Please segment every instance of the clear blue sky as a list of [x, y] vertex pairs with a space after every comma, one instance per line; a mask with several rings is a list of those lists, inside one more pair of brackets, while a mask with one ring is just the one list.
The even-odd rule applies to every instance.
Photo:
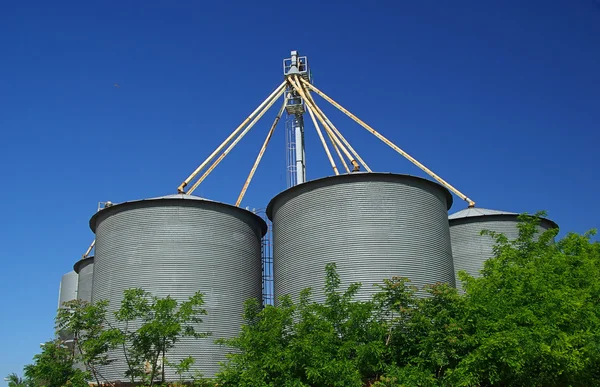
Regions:
[[[99, 201], [122, 201], [173, 193], [181, 181], [282, 81], [281, 61], [293, 48], [308, 56], [318, 86], [486, 208], [533, 212], [542, 209], [566, 231], [582, 232], [600, 225], [598, 154], [600, 115], [600, 2], [596, 0], [511, 1], [443, 0], [405, 1], [309, 2], [127, 1], [79, 2], [15, 1], [4, 3], [0, 15], [0, 199], [3, 209], [0, 219], [0, 258], [2, 263], [0, 337], [0, 375], [21, 371], [42, 342], [51, 338], [60, 276], [69, 270], [94, 237], [87, 224]], [[196, 192], [207, 198], [233, 203], [275, 114], [272, 110]], [[418, 169], [321, 101], [321, 105], [375, 170], [423, 175]], [[283, 126], [279, 129], [243, 205], [260, 208], [286, 186]], [[331, 174], [314, 130], [307, 129], [307, 162], [309, 179]], [[452, 212], [467, 207], [457, 197]]]

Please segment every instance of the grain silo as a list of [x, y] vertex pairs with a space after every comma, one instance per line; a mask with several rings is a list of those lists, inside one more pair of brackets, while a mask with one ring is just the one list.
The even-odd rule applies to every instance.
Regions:
[[269, 204], [267, 212], [273, 223], [274, 269], [274, 292], [276, 298], [289, 293], [294, 299], [301, 290], [308, 287], [312, 288], [314, 300], [323, 302], [324, 268], [327, 263], [335, 262], [344, 288], [355, 281], [363, 283], [358, 299], [368, 299], [377, 289], [372, 285], [394, 276], [408, 277], [414, 285], [420, 288], [427, 284], [446, 282], [454, 286], [454, 278], [447, 212], [452, 203], [452, 197], [446, 189], [434, 182], [413, 176], [383, 173], [354, 173], [324, 178], [297, 185], [277, 195]]
[[[227, 349], [214, 343], [214, 339], [238, 335], [242, 323], [243, 303], [250, 298], [261, 299], [261, 237], [266, 233], [266, 224], [261, 218], [250, 212], [236, 207], [183, 194], [161, 197], [112, 205], [98, 212], [91, 218], [90, 225], [96, 236], [92, 301], [106, 299], [110, 301], [109, 314], [119, 308], [125, 289], [139, 287], [159, 297], [169, 296], [180, 301], [185, 301], [198, 290], [205, 294], [205, 308], [208, 313], [200, 327], [201, 332], [212, 332], [212, 337], [198, 340], [186, 338], [180, 341], [167, 355], [167, 360], [174, 363], [190, 355], [197, 360], [190, 371], [200, 371], [207, 377], [212, 377], [218, 369], [218, 363], [224, 360]], [[123, 376], [126, 368], [122, 351], [112, 353], [118, 360], [101, 372], [109, 380], [128, 380]], [[167, 366], [166, 378], [171, 381], [178, 376]]]
[[[494, 239], [487, 235], [481, 235], [481, 231], [488, 230], [504, 234], [510, 241], [518, 238], [518, 218], [519, 214], [510, 212], [479, 208], [467, 208], [449, 216], [450, 232], [457, 288], [462, 291], [461, 285], [457, 275], [458, 271], [465, 271], [474, 277], [478, 277], [485, 261], [493, 256]], [[548, 229], [558, 227], [552, 220], [542, 219], [539, 228], [541, 232]]]
[[78, 261], [74, 266], [74, 270], [78, 275], [78, 283], [77, 298], [87, 302], [91, 302], [92, 298], [93, 269], [94, 267], [94, 256], [89, 256]]
[[59, 302], [58, 306], [59, 308], [63, 307], [63, 303], [77, 299], [78, 281], [78, 274], [74, 271], [70, 271], [62, 276], [61, 281], [59, 287]]
[[[62, 276], [61, 281], [59, 287], [59, 297], [58, 308], [64, 308], [63, 303], [77, 299], [78, 281], [78, 274], [74, 271], [70, 271]], [[72, 335], [70, 333], [62, 331], [58, 331], [58, 335], [61, 340], [69, 341], [72, 339]]]

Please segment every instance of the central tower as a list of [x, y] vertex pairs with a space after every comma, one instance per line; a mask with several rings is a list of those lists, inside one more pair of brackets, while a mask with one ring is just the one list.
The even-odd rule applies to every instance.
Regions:
[[[286, 107], [286, 150], [287, 184], [288, 188], [304, 183], [306, 179], [305, 146], [304, 139], [304, 122], [305, 102], [299, 93], [288, 83], [284, 96]], [[283, 65], [284, 77], [287, 78], [294, 75], [297, 75], [312, 83], [312, 77], [309, 70], [307, 56], [299, 56], [297, 51], [291, 51], [291, 57], [283, 60]]]

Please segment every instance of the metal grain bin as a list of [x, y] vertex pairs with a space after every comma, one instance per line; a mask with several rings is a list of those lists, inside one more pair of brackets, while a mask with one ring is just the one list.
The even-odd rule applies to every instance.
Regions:
[[78, 281], [78, 274], [74, 271], [70, 271], [62, 276], [61, 281], [59, 287], [59, 302], [58, 307], [61, 308], [64, 302], [71, 301], [77, 299]]
[[84, 301], [91, 302], [92, 300], [92, 286], [93, 280], [94, 260], [94, 256], [90, 256], [79, 261], [74, 265], [74, 270], [78, 275], [78, 285], [77, 298]]
[[336, 262], [343, 288], [354, 282], [363, 283], [358, 299], [368, 299], [377, 289], [372, 285], [394, 276], [408, 277], [418, 287], [443, 281], [454, 286], [454, 272], [452, 261], [447, 212], [453, 201], [449, 191], [434, 182], [413, 176], [383, 173], [354, 173], [315, 180], [298, 185], [280, 193], [268, 204], [267, 213], [273, 224], [274, 268], [274, 292], [276, 298], [288, 294], [295, 299], [301, 290], [308, 287], [312, 288], [314, 300], [323, 302], [324, 270], [326, 263]]
[[[91, 229], [96, 233], [96, 238], [92, 300], [109, 299], [111, 312], [119, 308], [125, 289], [139, 287], [159, 297], [169, 296], [180, 301], [186, 300], [198, 290], [205, 294], [205, 307], [208, 313], [200, 327], [200, 331], [211, 332], [213, 337], [202, 339], [182, 339], [167, 355], [167, 360], [173, 363], [192, 355], [196, 361], [191, 371], [199, 371], [210, 378], [218, 371], [218, 363], [226, 360], [227, 349], [214, 343], [214, 339], [232, 337], [238, 334], [242, 323], [243, 303], [250, 298], [261, 299], [261, 237], [266, 233], [266, 224], [260, 217], [240, 208], [188, 195], [178, 194], [114, 205], [98, 212], [90, 220]], [[126, 380], [124, 373], [126, 369], [122, 351], [112, 354], [119, 360], [101, 372], [110, 380]], [[167, 367], [166, 378], [171, 381], [177, 378], [173, 369]]]
[[[491, 236], [481, 235], [483, 229], [505, 234], [510, 241], [518, 237], [518, 214], [510, 212], [479, 208], [468, 208], [455, 213], [449, 216], [450, 232], [457, 288], [462, 292], [462, 286], [457, 276], [458, 271], [465, 271], [472, 276], [478, 277], [485, 261], [493, 256], [493, 247], [495, 242]], [[540, 232], [548, 229], [558, 227], [553, 221], [544, 218], [539, 226]]]
[[[59, 287], [59, 297], [58, 308], [63, 308], [63, 303], [77, 299], [78, 281], [78, 274], [74, 271], [70, 271], [62, 276], [61, 281]], [[69, 332], [59, 331], [58, 335], [61, 340], [68, 341], [72, 340], [72, 336]]]

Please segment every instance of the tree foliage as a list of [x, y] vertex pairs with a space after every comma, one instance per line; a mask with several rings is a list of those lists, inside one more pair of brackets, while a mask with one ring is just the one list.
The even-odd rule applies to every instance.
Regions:
[[64, 303], [59, 310], [55, 320], [57, 331], [68, 331], [73, 337], [73, 355], [76, 362], [81, 362], [100, 386], [101, 381], [107, 382], [105, 378], [101, 375], [99, 367], [108, 365], [112, 362], [109, 358], [108, 351], [117, 347], [123, 340], [121, 332], [117, 329], [110, 327], [107, 321], [108, 301], [100, 301], [93, 304], [82, 300], [73, 300]]
[[[224, 342], [236, 350], [219, 376], [219, 382], [225, 386], [430, 386], [585, 386], [600, 385], [600, 245], [590, 241], [591, 232], [584, 235], [569, 234], [555, 244], [557, 229], [538, 234], [541, 213], [534, 216], [521, 215], [518, 238], [510, 242], [504, 235], [486, 232], [496, 240], [495, 256], [486, 262], [480, 279], [460, 273], [466, 292], [462, 295], [447, 284], [433, 284], [421, 289], [413, 288], [407, 278], [385, 279], [371, 302], [357, 301], [353, 298], [361, 285], [355, 284], [341, 292], [334, 265], [326, 267], [325, 303], [318, 304], [311, 301], [309, 289], [303, 292], [298, 303], [293, 303], [289, 297], [282, 297], [277, 307], [268, 306], [262, 310], [256, 300], [246, 303], [245, 324], [239, 337]], [[417, 290], [427, 293], [426, 297], [417, 297]]]
[[456, 380], [472, 384], [527, 386], [587, 386], [600, 384], [600, 270], [600, 244], [591, 242], [592, 231], [583, 235], [569, 234], [554, 244], [557, 230], [549, 230], [537, 236], [539, 217], [523, 215], [519, 224], [519, 237], [511, 242], [502, 234], [487, 233], [496, 239], [495, 257], [485, 263], [482, 278], [473, 278], [463, 274], [461, 279], [466, 283], [465, 307], [466, 318], [465, 325], [469, 332], [470, 349], [455, 370]]
[[[460, 294], [448, 284], [436, 283], [417, 290], [407, 278], [395, 277], [383, 280], [371, 301], [359, 301], [356, 297], [360, 283], [340, 290], [340, 279], [333, 264], [325, 266], [325, 302], [319, 303], [312, 301], [311, 289], [304, 290], [295, 302], [288, 296], [281, 297], [277, 306], [262, 306], [257, 299], [245, 302], [244, 324], [238, 337], [218, 341], [232, 349], [215, 382], [220, 387], [316, 387], [479, 386], [600, 386], [600, 243], [591, 241], [592, 232], [581, 235], [571, 233], [556, 242], [557, 229], [539, 233], [540, 214], [521, 216], [518, 239], [510, 241], [502, 234], [484, 232], [495, 239], [494, 257], [486, 261], [479, 279], [460, 272], [465, 292]], [[181, 304], [170, 298], [158, 298], [140, 289], [127, 290], [116, 317], [120, 325], [118, 332], [105, 324], [106, 304], [73, 303], [57, 318], [57, 327], [74, 332], [81, 357], [92, 372], [96, 365], [109, 365], [108, 351], [118, 341], [126, 353], [130, 380], [154, 384], [157, 379], [164, 381], [164, 366], [169, 363], [166, 356], [181, 337], [206, 337], [196, 330], [205, 312], [200, 292]], [[25, 381], [13, 378], [12, 387], [80, 385], [88, 375], [72, 368], [77, 353], [55, 341], [45, 344], [33, 364], [25, 367]], [[187, 358], [174, 365], [181, 386], [195, 359]], [[149, 378], [144, 373], [144, 364], [150, 364]], [[204, 380], [200, 384], [208, 387], [212, 383]]]
[[[206, 311], [203, 307], [203, 296], [199, 291], [186, 301], [178, 302], [170, 297], [160, 298], [140, 289], [129, 289], [124, 292], [124, 298], [119, 309], [115, 313], [118, 326], [112, 326], [107, 318], [108, 301], [101, 301], [90, 303], [80, 300], [75, 300], [64, 303], [58, 311], [55, 321], [57, 332], [67, 332], [73, 339], [65, 342], [58, 339], [44, 344], [40, 354], [35, 355], [33, 364], [26, 366], [24, 370], [25, 380], [20, 379], [15, 373], [6, 378], [13, 387], [87, 386], [87, 382], [91, 377], [99, 385], [112, 382], [102, 376], [100, 369], [111, 365], [114, 361], [115, 350], [120, 347], [124, 352], [128, 368], [124, 376], [129, 377], [131, 382], [140, 382], [154, 385], [157, 380], [164, 382], [166, 364], [173, 367], [182, 380], [189, 370], [195, 360], [189, 357], [175, 364], [168, 362], [167, 354], [182, 337], [204, 338], [209, 334], [196, 331]], [[197, 374], [193, 376], [199, 386], [204, 383]], [[83, 364], [87, 372], [80, 369]]]
[[20, 377], [15, 373], [10, 373], [5, 379], [8, 383], [8, 387], [27, 387], [28, 385], [27, 381]]
[[142, 379], [146, 378], [151, 387], [159, 376], [163, 383], [165, 378], [166, 355], [182, 337], [202, 338], [208, 336], [208, 333], [198, 332], [197, 327], [202, 321], [201, 316], [206, 314], [206, 310], [202, 307], [204, 303], [203, 294], [198, 292], [187, 300], [180, 303], [169, 296], [162, 298], [153, 295], [141, 289], [136, 288], [125, 290], [120, 309], [115, 313], [117, 321], [123, 325], [122, 334], [124, 339], [122, 346], [125, 355], [128, 368], [126, 376], [133, 382], [138, 378]]
[[86, 381], [89, 376], [86, 372], [80, 370], [74, 367], [74, 360], [73, 351], [65, 345], [59, 339], [42, 344], [41, 349], [41, 353], [35, 355], [33, 359], [33, 363], [24, 367], [24, 374], [27, 381], [27, 385], [34, 387], [61, 387], [66, 386], [81, 387], [88, 386]]
[[381, 338], [384, 333], [376, 320], [372, 303], [355, 301], [354, 297], [361, 285], [353, 284], [344, 292], [339, 291], [340, 280], [332, 263], [326, 266], [325, 302], [321, 304], [311, 301], [309, 289], [302, 292], [299, 302], [295, 304], [289, 297], [283, 297], [279, 307], [268, 306], [262, 310], [257, 300], [247, 301], [244, 318], [246, 322], [239, 337], [221, 341], [239, 351], [229, 355], [230, 362], [224, 368], [219, 378], [220, 385], [245, 387], [274, 386], [296, 387], [303, 386], [362, 386], [365, 380], [382, 370], [380, 358], [383, 347]]

